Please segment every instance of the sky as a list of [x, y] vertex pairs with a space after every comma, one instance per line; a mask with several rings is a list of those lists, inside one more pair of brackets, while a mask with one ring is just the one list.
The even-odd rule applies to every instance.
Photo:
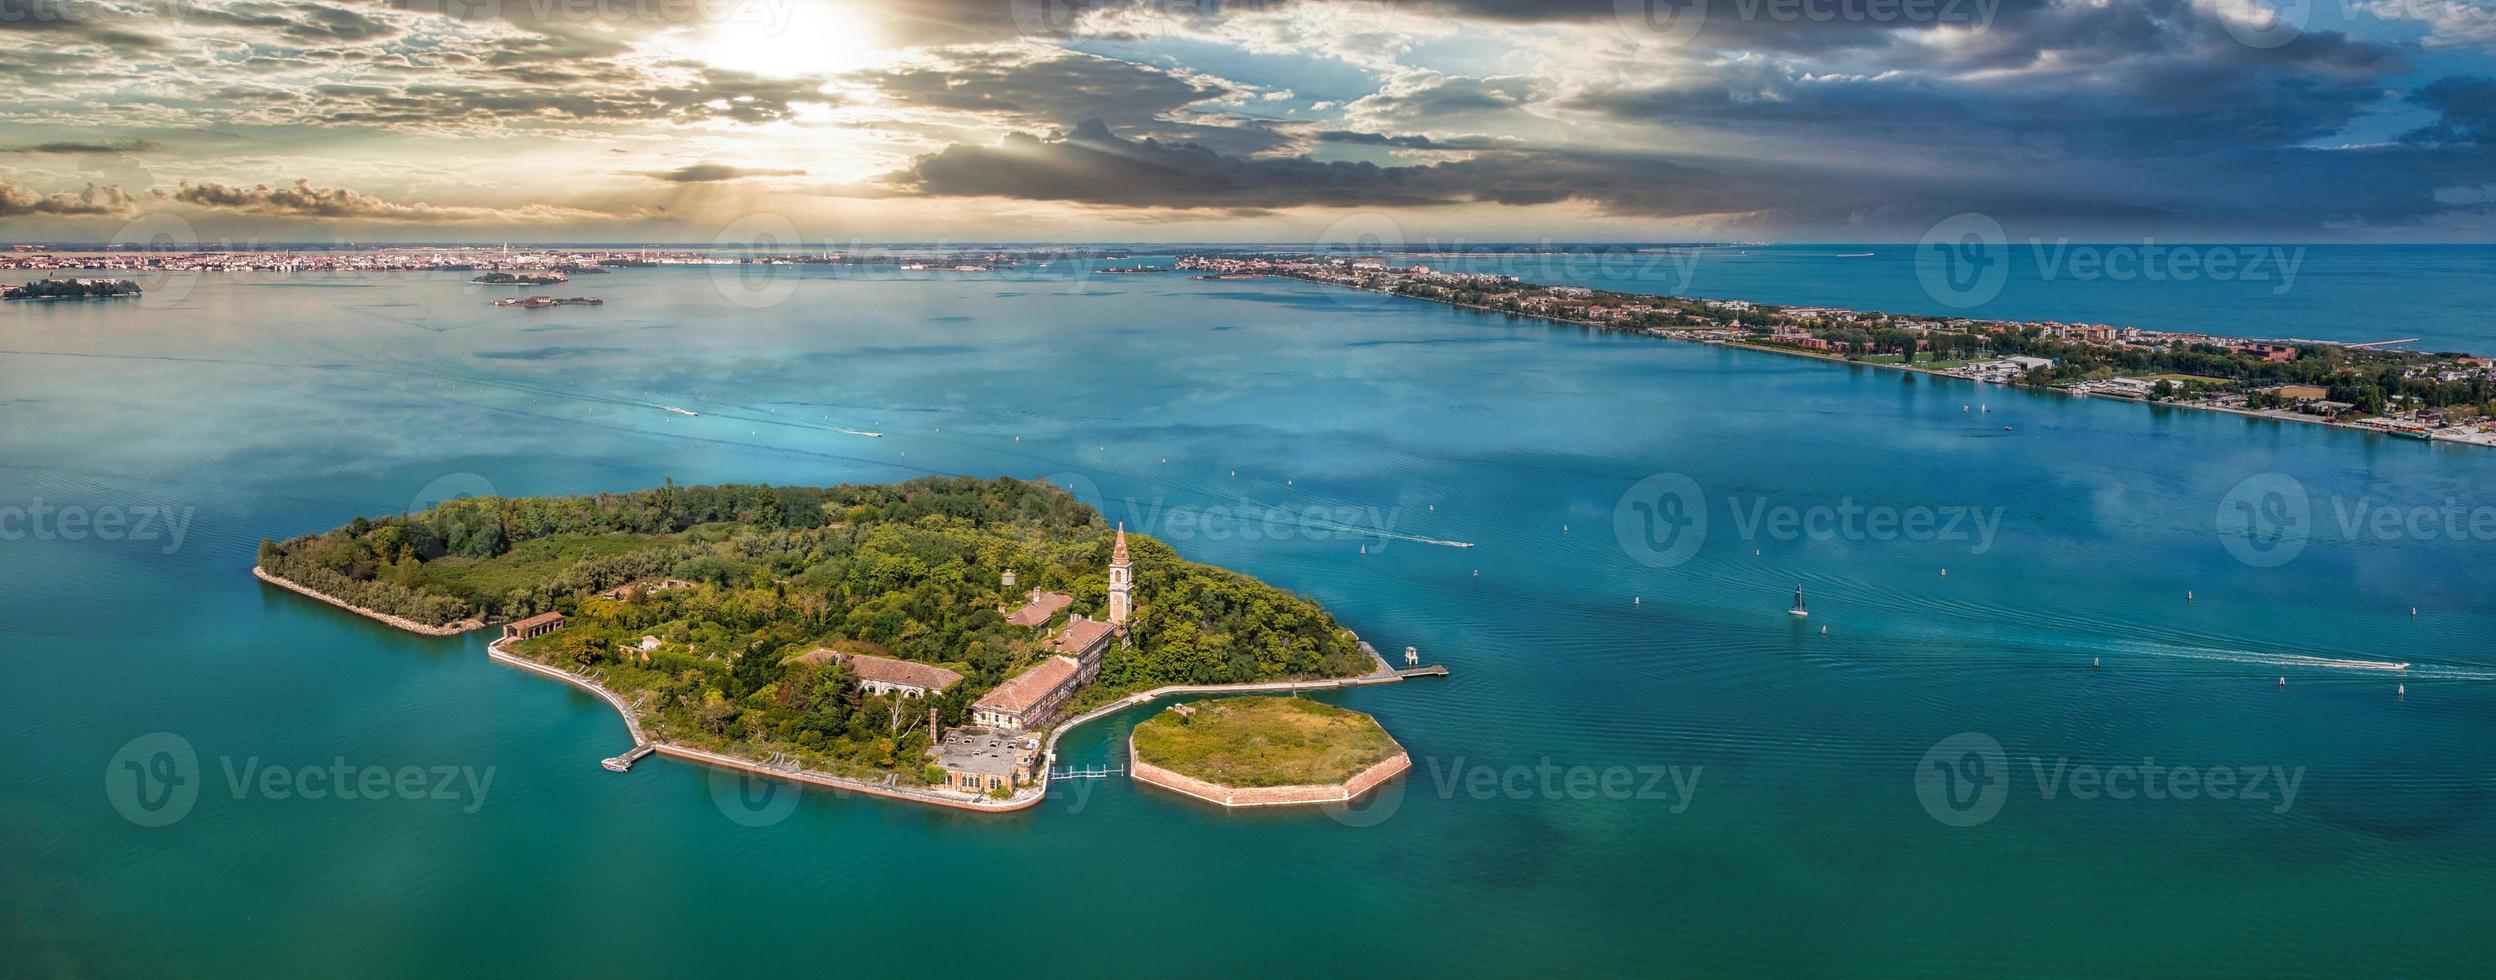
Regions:
[[2496, 229], [2496, 0], [673, 0], [0, 0], [0, 239], [27, 241], [379, 242], [388, 241], [817, 242], [1912, 241], [1955, 215], [1984, 214], [2015, 240], [2488, 242]]

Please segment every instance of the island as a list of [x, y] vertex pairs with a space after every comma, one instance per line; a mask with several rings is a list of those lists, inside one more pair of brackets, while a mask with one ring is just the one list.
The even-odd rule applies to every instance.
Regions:
[[0, 287], [0, 300], [45, 300], [132, 297], [139, 296], [143, 291], [138, 283], [124, 278], [47, 278], [17, 286]]
[[494, 300], [491, 305], [498, 307], [515, 307], [527, 309], [542, 309], [568, 305], [603, 305], [603, 300], [596, 297], [565, 297], [561, 298], [540, 295], [521, 298], [504, 298]]
[[622, 712], [636, 745], [608, 765], [620, 769], [653, 752], [877, 795], [990, 811], [1032, 805], [1045, 793], [1050, 749], [1062, 729], [1174, 691], [1301, 689], [1404, 679], [1314, 602], [1236, 573], [1183, 559], [1160, 541], [1113, 526], [1069, 493], [1040, 481], [932, 477], [897, 484], [815, 487], [667, 485], [637, 492], [537, 498], [462, 497], [413, 514], [358, 519], [329, 531], [261, 544], [256, 573], [271, 583], [411, 631], [440, 634], [500, 623], [494, 659], [593, 691]]
[[568, 275], [563, 271], [519, 272], [492, 271], [475, 276], [469, 281], [473, 284], [495, 285], [539, 286], [556, 284], [568, 281]]
[[1283, 696], [1246, 696], [1174, 705], [1135, 727], [1130, 736], [1130, 771], [1134, 780], [1228, 807], [1305, 805], [1350, 802], [1411, 767], [1408, 754], [1370, 715], [1302, 698]]

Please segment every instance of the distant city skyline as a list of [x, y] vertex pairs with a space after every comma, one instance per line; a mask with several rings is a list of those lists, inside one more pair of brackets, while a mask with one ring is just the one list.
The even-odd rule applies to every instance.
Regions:
[[2496, 239], [2496, 8], [2463, 0], [2336, 0], [2271, 8], [2254, 0], [1278, 0], [1234, 4], [1199, 0], [399, 0], [40, 0], [0, 19], [0, 73], [15, 95], [0, 111], [0, 236], [17, 241], [581, 243], [1154, 243], [1908, 242], [1966, 211], [1996, 219], [2009, 239], [2424, 242]]

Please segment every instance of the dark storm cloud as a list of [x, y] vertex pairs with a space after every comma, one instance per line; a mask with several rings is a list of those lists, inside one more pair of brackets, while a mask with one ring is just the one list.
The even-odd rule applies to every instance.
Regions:
[[2179, 229], [2221, 227], [2259, 236], [2306, 237], [2349, 229], [2410, 227], [2453, 213], [2455, 203], [2482, 204], [2492, 155], [2473, 146], [2467, 154], [2411, 148], [2344, 150], [2260, 148], [2131, 163], [2117, 170], [2089, 160], [2059, 165], [1888, 168], [1842, 154], [1800, 159], [1723, 159], [1652, 151], [1494, 150], [1453, 161], [1411, 166], [1226, 156], [1198, 146], [1119, 138], [1094, 124], [1057, 139], [1011, 136], [997, 147], [952, 146], [920, 159], [890, 180], [906, 191], [928, 196], [987, 196], [1148, 209], [1209, 209], [1249, 214], [1303, 206], [1389, 209], [1474, 204], [1533, 206], [1578, 201], [1617, 217], [1708, 217], [1795, 233], [1912, 239], [1943, 218], [1969, 210], [1994, 215], [2017, 235], [2177, 234]]
[[1223, 153], [1257, 154], [1288, 145], [1292, 139], [1263, 123], [1208, 113], [1203, 117], [1221, 122], [1200, 122], [1168, 118], [1175, 113], [1244, 94], [1220, 79], [1180, 74], [1124, 61], [1078, 54], [1035, 61], [1016, 58], [982, 61], [977, 53], [959, 53], [944, 67], [869, 71], [842, 76], [844, 80], [873, 86], [885, 100], [898, 105], [990, 115], [1008, 126], [1026, 129], [1066, 129], [1086, 120], [1098, 120], [1117, 133], [1169, 142], [1192, 142]]
[[1423, 168], [1386, 168], [1366, 163], [1322, 162], [1302, 158], [1254, 159], [1223, 155], [1196, 144], [1120, 139], [1097, 121], [1087, 121], [1061, 138], [1044, 139], [1013, 133], [998, 147], [951, 146], [922, 158], [893, 179], [908, 189], [933, 196], [990, 196], [1144, 207], [1254, 210], [1310, 204], [1335, 205], [1422, 205], [1458, 202]]
[[2411, 102], [2441, 115], [2439, 123], [2404, 134], [2403, 141], [2414, 143], [2496, 144], [2496, 79], [2483, 76], [2449, 76], [2426, 85], [2412, 95]]
[[[1255, 211], [1304, 206], [1392, 208], [1480, 203], [1528, 206], [1583, 200], [1615, 214], [1663, 217], [1770, 211], [1817, 220], [1841, 220], [1867, 198], [1920, 210], [1941, 206], [1934, 194], [1916, 194], [1910, 182], [1848, 176], [1848, 168], [1810, 168], [1752, 163], [1730, 166], [1658, 154], [1507, 150], [1479, 153], [1466, 160], [1398, 167], [1292, 158], [1250, 159], [1226, 156], [1193, 145], [1119, 139], [1097, 124], [1088, 124], [1060, 139], [1011, 136], [999, 147], [953, 146], [921, 159], [894, 179], [910, 190], [934, 196], [992, 196], [1143, 208], [1208, 208]], [[2127, 215], [2146, 212], [2107, 200], [2079, 200], [2051, 191], [2031, 195], [2029, 205]], [[2010, 192], [1969, 181], [1949, 188], [1950, 199], [2016, 203]]]

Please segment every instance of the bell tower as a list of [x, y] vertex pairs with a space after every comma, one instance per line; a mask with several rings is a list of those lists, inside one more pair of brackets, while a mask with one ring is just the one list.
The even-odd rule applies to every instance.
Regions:
[[1114, 625], [1124, 625], [1132, 611], [1132, 566], [1122, 522], [1119, 527], [1111, 561], [1108, 568], [1108, 622]]

